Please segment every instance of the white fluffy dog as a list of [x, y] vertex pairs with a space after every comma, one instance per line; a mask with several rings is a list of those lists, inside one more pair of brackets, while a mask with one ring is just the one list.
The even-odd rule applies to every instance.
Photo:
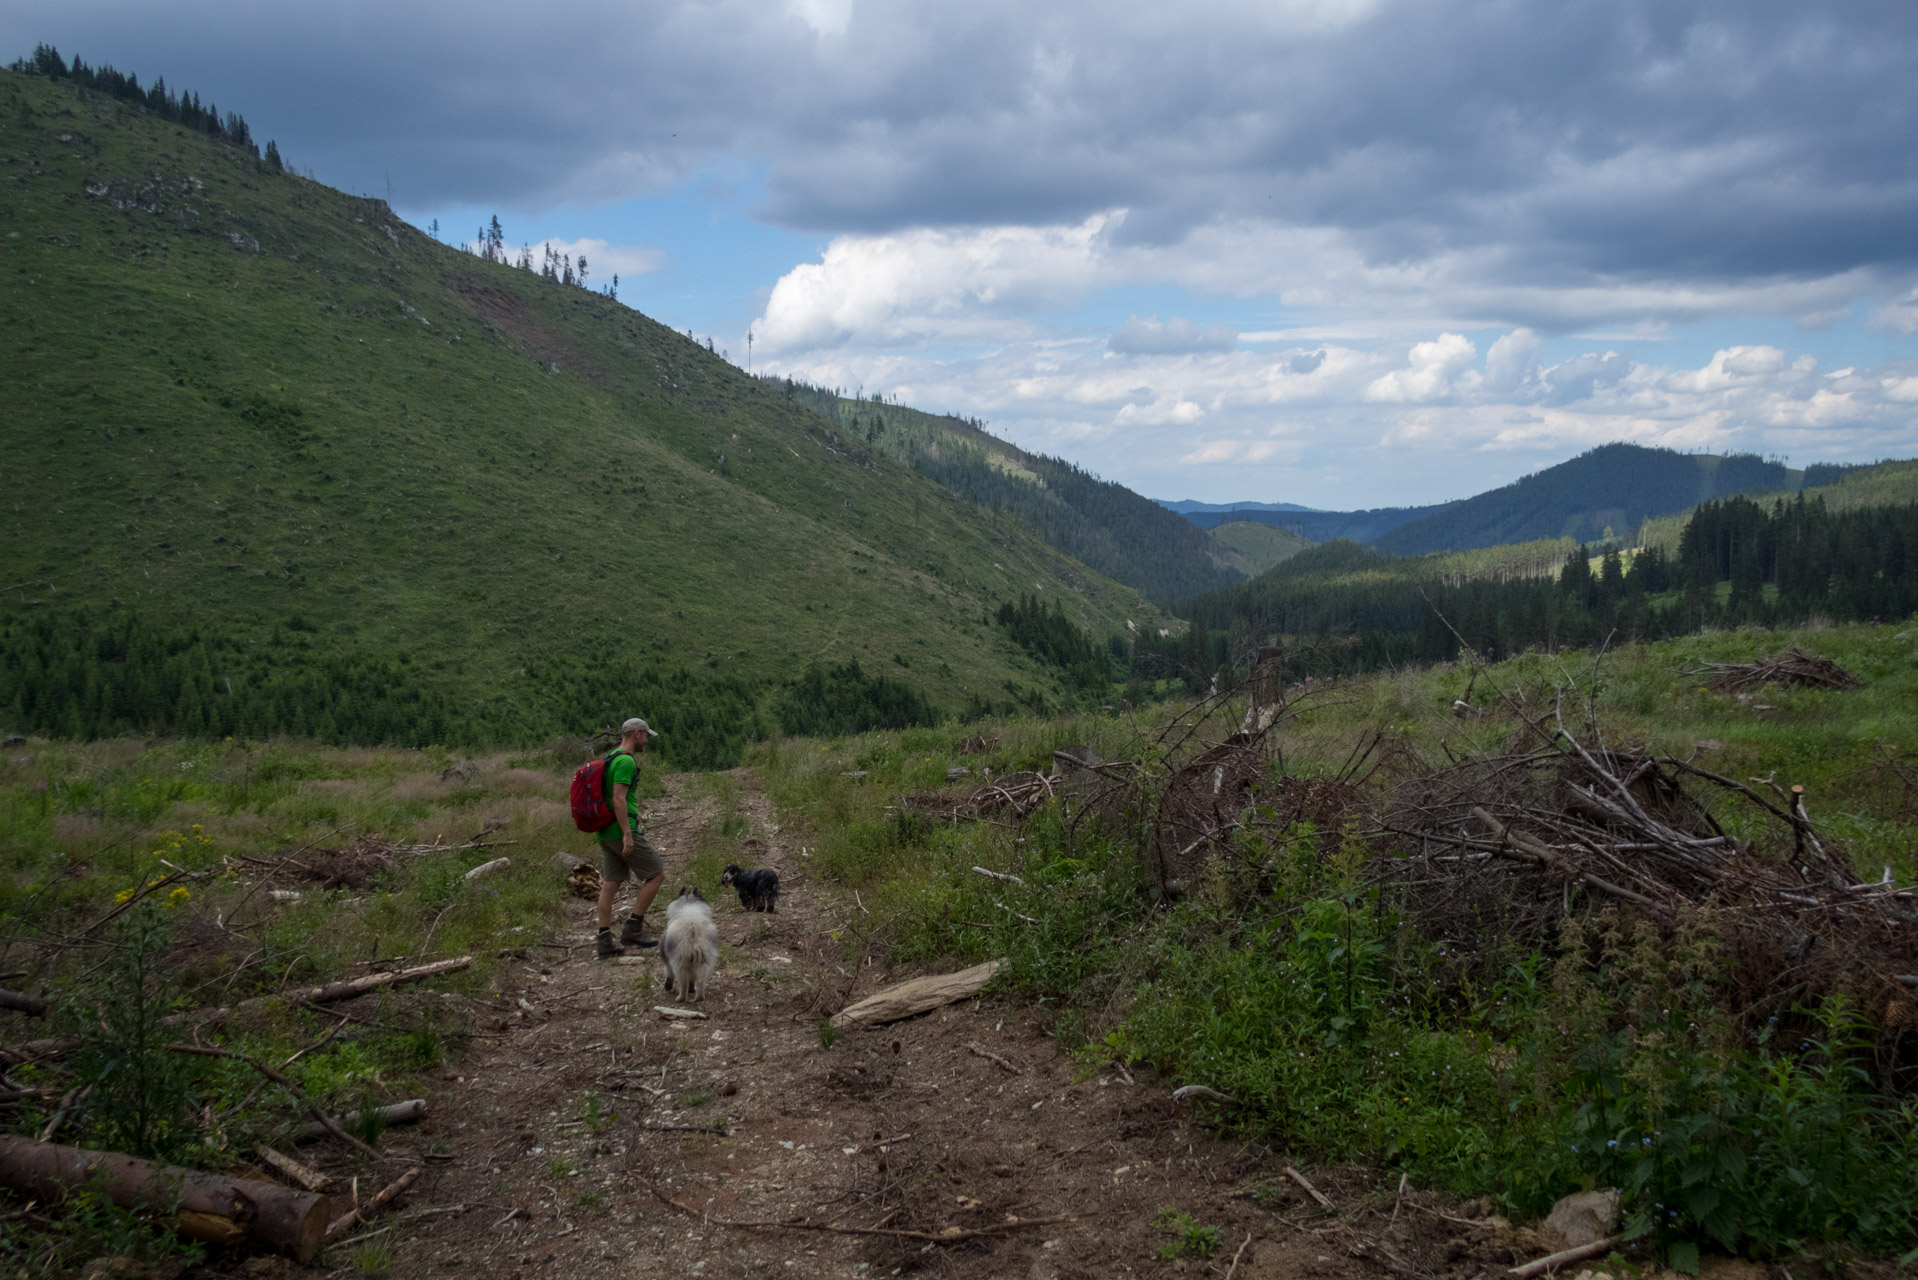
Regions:
[[687, 886], [667, 905], [665, 915], [666, 925], [659, 944], [659, 950], [665, 973], [665, 991], [688, 1001], [697, 1001], [718, 963], [719, 941], [710, 906], [696, 887]]

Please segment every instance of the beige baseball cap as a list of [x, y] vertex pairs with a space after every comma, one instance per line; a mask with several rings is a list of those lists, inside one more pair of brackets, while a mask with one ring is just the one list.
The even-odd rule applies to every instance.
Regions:
[[636, 717], [626, 719], [622, 726], [622, 737], [637, 731], [647, 732], [651, 737], [663, 737], [662, 733], [650, 726], [646, 720]]

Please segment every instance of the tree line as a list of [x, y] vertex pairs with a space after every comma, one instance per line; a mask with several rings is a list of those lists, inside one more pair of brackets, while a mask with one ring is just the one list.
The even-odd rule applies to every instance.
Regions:
[[1184, 612], [1192, 628], [1183, 636], [1141, 640], [1134, 666], [1200, 683], [1222, 668], [1244, 665], [1256, 645], [1284, 636], [1300, 646], [1295, 670], [1323, 675], [1349, 674], [1398, 664], [1451, 660], [1463, 644], [1490, 661], [1532, 649], [1588, 646], [1606, 640], [1651, 641], [1714, 627], [1793, 625], [1817, 616], [1836, 621], [1900, 620], [1918, 610], [1918, 505], [1830, 512], [1820, 499], [1801, 496], [1765, 504], [1741, 496], [1706, 502], [1690, 516], [1674, 555], [1652, 546], [1629, 556], [1613, 546], [1593, 562], [1586, 546], [1577, 547], [1555, 579], [1465, 580], [1432, 572], [1431, 557], [1398, 559], [1349, 543], [1329, 543], [1302, 553], [1251, 582], [1193, 600]]
[[408, 653], [380, 653], [321, 632], [297, 615], [256, 634], [242, 635], [208, 624], [173, 623], [127, 611], [36, 611], [0, 620], [0, 720], [9, 730], [79, 740], [136, 735], [257, 739], [286, 735], [340, 745], [536, 746], [559, 736], [585, 736], [616, 724], [638, 707], [663, 732], [656, 750], [675, 768], [712, 768], [737, 766], [749, 745], [776, 732], [831, 734], [936, 723], [939, 710], [909, 685], [861, 670], [858, 663], [812, 667], [790, 683], [774, 684], [672, 665], [643, 665], [621, 657], [617, 644], [583, 643], [577, 651], [527, 660], [521, 680], [492, 696], [477, 696], [461, 673]]
[[[513, 265], [526, 272], [535, 272], [531, 246], [523, 245], [516, 258], [508, 251], [504, 230], [496, 214], [479, 228], [471, 251], [484, 260], [503, 265]], [[551, 245], [543, 245], [543, 259], [536, 272], [543, 279], [587, 290], [590, 269], [587, 257], [582, 253], [576, 259], [571, 255], [556, 252]], [[616, 300], [619, 278], [615, 272], [610, 283], [600, 291]], [[430, 230], [437, 237], [439, 224], [435, 218]]]
[[264, 157], [244, 117], [235, 112], [222, 113], [214, 103], [203, 104], [196, 92], [177, 93], [168, 87], [163, 77], [156, 78], [151, 86], [143, 89], [136, 74], [121, 72], [108, 64], [90, 68], [77, 54], [69, 63], [52, 44], [40, 43], [29, 57], [15, 60], [8, 69], [20, 73], [64, 80], [140, 107], [168, 121], [187, 127], [246, 152], [277, 173], [286, 167], [275, 142], [268, 140]]

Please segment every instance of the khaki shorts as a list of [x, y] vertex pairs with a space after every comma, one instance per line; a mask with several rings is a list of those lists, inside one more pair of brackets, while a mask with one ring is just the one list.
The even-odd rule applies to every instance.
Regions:
[[602, 859], [601, 874], [603, 880], [610, 883], [623, 883], [636, 873], [642, 882], [664, 874], [663, 864], [658, 853], [643, 833], [635, 833], [631, 855], [623, 853], [624, 836], [616, 825], [609, 829], [612, 839], [600, 841]]

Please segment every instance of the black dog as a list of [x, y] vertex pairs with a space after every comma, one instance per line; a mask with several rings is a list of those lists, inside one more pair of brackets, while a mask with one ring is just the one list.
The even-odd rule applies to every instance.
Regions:
[[736, 889], [743, 908], [748, 911], [776, 912], [780, 893], [779, 878], [772, 869], [744, 870], [735, 865], [728, 865], [723, 871], [721, 885]]

